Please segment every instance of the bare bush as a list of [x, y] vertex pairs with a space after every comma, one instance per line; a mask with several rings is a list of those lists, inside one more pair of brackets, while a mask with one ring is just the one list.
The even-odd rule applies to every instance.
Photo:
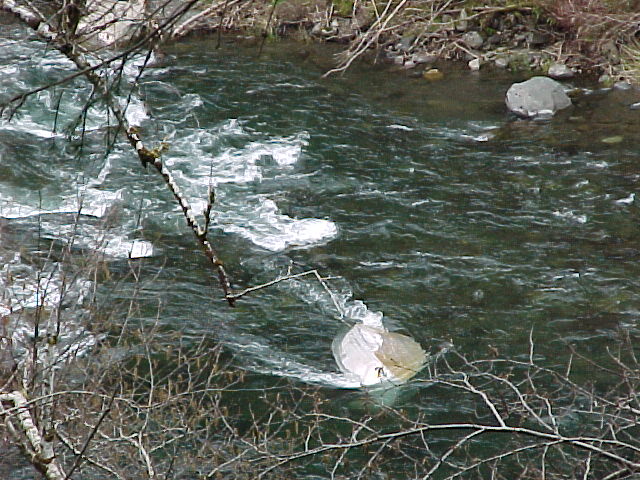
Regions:
[[564, 44], [565, 52], [571, 55], [581, 55], [582, 61], [595, 67], [603, 68], [608, 65], [620, 63], [622, 56], [627, 57], [625, 50], [625, 45], [633, 44], [636, 36], [640, 29], [640, 17], [637, 2], [593, 0], [565, 0], [554, 2], [546, 2], [542, 4], [550, 17], [565, 34]]
[[[621, 333], [609, 355], [598, 362], [567, 346], [568, 360], [553, 367], [541, 367], [532, 331], [529, 348], [518, 360], [505, 358], [469, 359], [454, 350], [435, 356], [419, 379], [405, 386], [348, 393], [358, 408], [338, 408], [323, 388], [284, 381], [265, 389], [247, 385], [244, 372], [231, 364], [233, 359], [213, 338], [188, 336], [138, 314], [156, 300], [139, 298], [138, 292], [146, 288], [144, 264], [131, 262], [129, 272], [109, 278], [111, 295], [103, 296], [87, 280], [103, 267], [99, 256], [74, 262], [74, 251], [53, 245], [50, 256], [38, 262], [35, 277], [48, 279], [33, 286], [40, 289], [38, 306], [24, 306], [11, 297], [4, 297], [2, 401], [2, 437], [22, 448], [30, 462], [48, 478], [293, 478], [311, 474], [324, 478], [374, 478], [387, 475], [397, 478], [633, 478], [640, 469], [637, 435], [640, 378], [631, 335]], [[64, 260], [65, 274], [50, 274], [53, 261]], [[433, 399], [437, 410], [413, 401]], [[118, 287], [130, 292], [114, 303]], [[123, 279], [136, 279], [133, 292]], [[4, 286], [17, 276], [3, 277]], [[315, 277], [288, 275], [296, 280]], [[164, 316], [159, 305], [156, 318]]]

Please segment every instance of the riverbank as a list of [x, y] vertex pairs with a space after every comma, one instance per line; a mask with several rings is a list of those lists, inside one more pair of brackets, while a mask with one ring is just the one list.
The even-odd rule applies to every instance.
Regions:
[[336, 42], [346, 46], [330, 73], [345, 71], [358, 57], [375, 54], [375, 59], [420, 72], [429, 72], [433, 64], [441, 59], [465, 62], [471, 70], [493, 68], [544, 73], [556, 78], [567, 78], [580, 73], [596, 76], [605, 86], [620, 81], [640, 83], [640, 47], [637, 43], [640, 15], [634, 2], [601, 0], [582, 5], [569, 1], [551, 2], [544, 0], [510, 2], [499, 0], [489, 2], [461, 1], [393, 0], [389, 2], [364, 2], [357, 0], [285, 0], [275, 3], [264, 0], [225, 0], [211, 5], [182, 31], [181, 35], [216, 32], [220, 29], [259, 41], [290, 37], [307, 42]]

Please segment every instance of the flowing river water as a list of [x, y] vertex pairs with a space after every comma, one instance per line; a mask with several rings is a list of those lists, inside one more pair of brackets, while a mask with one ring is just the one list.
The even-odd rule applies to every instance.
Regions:
[[[530, 335], [541, 361], [553, 366], [567, 356], [567, 342], [598, 358], [621, 329], [637, 334], [640, 299], [640, 247], [637, 185], [640, 172], [640, 111], [628, 108], [640, 96], [637, 91], [603, 90], [592, 84], [569, 83], [579, 89], [572, 107], [548, 122], [519, 121], [507, 113], [503, 97], [511, 82], [525, 78], [502, 71], [469, 72], [445, 66], [445, 79], [434, 83], [383, 66], [359, 65], [340, 77], [321, 79], [333, 59], [312, 45], [274, 43], [257, 59], [255, 46], [224, 45], [218, 51], [211, 40], [191, 40], [168, 49], [165, 64], [145, 70], [129, 101], [128, 118], [140, 124], [150, 144], [166, 139], [170, 146], [164, 157], [197, 213], [203, 208], [210, 183], [217, 189], [211, 237], [237, 289], [259, 284], [286, 273], [314, 269], [327, 276], [341, 308], [355, 321], [380, 311], [388, 328], [411, 336], [430, 352], [446, 341], [471, 357], [491, 354], [528, 357]], [[0, 255], [5, 268], [26, 279], [34, 272], [27, 258], [74, 231], [77, 251], [102, 251], [111, 271], [126, 273], [132, 261], [154, 280], [143, 288], [150, 309], [140, 311], [140, 319], [155, 322], [160, 302], [162, 326], [198, 338], [204, 334], [218, 339], [258, 385], [276, 384], [282, 377], [318, 385], [337, 403], [358, 397], [338, 374], [330, 344], [343, 327], [330, 296], [313, 277], [282, 283], [247, 296], [232, 310], [223, 301], [216, 280], [168, 190], [154, 172], [145, 172], [122, 136], [105, 146], [105, 110], [97, 103], [81, 114], [90, 91], [80, 79], [66, 86], [43, 91], [27, 99], [12, 121], [0, 123]], [[0, 51], [0, 96], [4, 98], [66, 75], [72, 65], [34, 40], [25, 43], [23, 30], [3, 24]], [[405, 402], [447, 412], [446, 398], [432, 398], [427, 387], [414, 392]], [[25, 281], [3, 294], [34, 306], [34, 286]], [[141, 59], [125, 65], [125, 79], [135, 79]], [[75, 122], [85, 123], [84, 138], [66, 131]], [[91, 331], [74, 338], [92, 345]], [[99, 287], [108, 299], [111, 288], [108, 281]]]

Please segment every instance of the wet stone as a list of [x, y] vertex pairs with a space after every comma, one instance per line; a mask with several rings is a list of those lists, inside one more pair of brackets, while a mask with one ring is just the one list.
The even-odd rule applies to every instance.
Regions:
[[527, 118], [552, 116], [560, 110], [571, 106], [572, 102], [565, 92], [561, 84], [554, 80], [548, 77], [536, 76], [524, 82], [514, 83], [508, 90], [506, 96], [506, 104], [510, 111], [519, 116]]
[[423, 74], [423, 78], [430, 81], [435, 81], [440, 80], [444, 77], [443, 73], [439, 70], [434, 68], [432, 69], [426, 70]]
[[462, 37], [462, 40], [468, 48], [477, 49], [481, 48], [484, 43], [484, 39], [479, 33], [475, 31], [465, 33]]
[[548, 76], [556, 80], [567, 79], [574, 77], [574, 73], [572, 69], [567, 66], [567, 65], [559, 63], [553, 63], [549, 68], [548, 72]]
[[452, 16], [448, 14], [444, 14], [443, 16], [442, 14], [442, 23], [446, 25], [445, 29], [448, 30], [455, 30], [455, 28], [454, 21]]
[[416, 35], [406, 35], [402, 37], [400, 41], [397, 45], [397, 49], [401, 51], [408, 52], [411, 48], [413, 44], [416, 39]]
[[618, 81], [614, 83], [613, 88], [617, 90], [622, 90], [624, 91], [629, 90], [633, 87], [632, 86], [629, 82], [625, 81]]
[[502, 43], [503, 39], [502, 34], [498, 32], [492, 35], [487, 39], [487, 43], [492, 46], [495, 45], [499, 45]]
[[612, 81], [611, 77], [607, 74], [602, 74], [598, 79], [598, 83], [602, 84], [606, 86], [610, 86]]
[[601, 142], [607, 144], [617, 144], [622, 142], [623, 140], [623, 136], [617, 135], [615, 136], [607, 137], [601, 139]]
[[458, 20], [456, 23], [456, 30], [459, 32], [465, 32], [468, 28], [467, 14], [465, 9], [462, 9]]
[[508, 67], [509, 63], [509, 58], [505, 57], [499, 57], [494, 60], [494, 63], [496, 67], [505, 69]]
[[534, 31], [526, 34], [526, 41], [529, 46], [534, 47], [544, 45], [548, 43], [549, 39], [548, 35], [538, 31]]
[[468, 64], [469, 67], [471, 71], [476, 71], [480, 70], [481, 64], [481, 62], [479, 58], [475, 58], [475, 59], [469, 61]]
[[418, 53], [412, 56], [413, 63], [414, 62], [417, 64], [430, 64], [435, 63], [436, 59], [437, 61], [437, 56], [431, 54], [425, 53]]

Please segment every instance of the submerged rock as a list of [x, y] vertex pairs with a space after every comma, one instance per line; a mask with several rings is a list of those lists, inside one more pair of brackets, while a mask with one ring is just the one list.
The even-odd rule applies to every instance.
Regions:
[[552, 116], [560, 110], [571, 106], [572, 102], [565, 92], [561, 84], [547, 77], [538, 76], [530, 79], [524, 82], [513, 84], [506, 93], [506, 104], [510, 111], [519, 116], [527, 118]]
[[431, 68], [433, 69], [426, 70], [423, 74], [423, 78], [427, 80], [432, 81], [440, 80], [443, 78], [444, 74], [439, 70], [435, 68]]

